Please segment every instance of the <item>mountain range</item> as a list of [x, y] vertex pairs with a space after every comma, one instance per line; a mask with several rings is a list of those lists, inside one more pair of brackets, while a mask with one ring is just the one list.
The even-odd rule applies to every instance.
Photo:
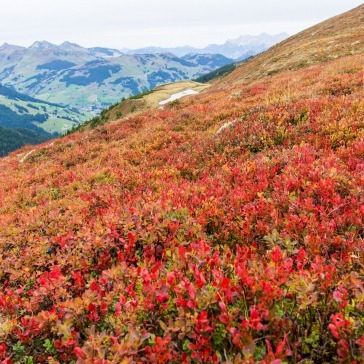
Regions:
[[274, 35], [270, 35], [262, 32], [260, 35], [242, 35], [238, 38], [229, 40], [222, 44], [211, 44], [206, 47], [198, 48], [189, 46], [173, 47], [168, 48], [158, 47], [147, 47], [136, 49], [131, 49], [123, 48], [122, 51], [127, 54], [143, 54], [150, 53], [154, 54], [159, 53], [164, 53], [168, 52], [180, 57], [190, 53], [209, 54], [220, 54], [237, 61], [242, 60], [262, 52], [285, 39], [289, 36], [287, 33], [281, 33]]
[[81, 113], [98, 113], [104, 108], [118, 101], [124, 97], [128, 97], [153, 88], [161, 84], [187, 79], [192, 79], [234, 61], [221, 55], [215, 54], [190, 54], [180, 58], [170, 53], [134, 55], [121, 54], [114, 50], [103, 48], [84, 48], [76, 44], [65, 42], [59, 46], [43, 41], [37, 42], [27, 48], [5, 44], [0, 47], [0, 82], [4, 85], [27, 95], [49, 102], [60, 104], [77, 110]]
[[[244, 58], [260, 52], [287, 36], [283, 34], [272, 36], [264, 34], [258, 36], [242, 36], [238, 39], [229, 41], [222, 45], [211, 45], [203, 49], [188, 47], [183, 49], [179, 48], [166, 49], [162, 48], [151, 48], [141, 49], [124, 53], [116, 49], [99, 47], [87, 48], [68, 42], [56, 45], [46, 41], [36, 41], [29, 47], [22, 47], [5, 43], [0, 48], [0, 82], [7, 87], [29, 96], [49, 102], [62, 105], [79, 113], [81, 121], [88, 119], [91, 114], [97, 114], [104, 108], [122, 99], [154, 88], [160, 85], [181, 80], [194, 79], [235, 61], [230, 56], [234, 58]], [[56, 131], [60, 131], [68, 125], [61, 125]]]

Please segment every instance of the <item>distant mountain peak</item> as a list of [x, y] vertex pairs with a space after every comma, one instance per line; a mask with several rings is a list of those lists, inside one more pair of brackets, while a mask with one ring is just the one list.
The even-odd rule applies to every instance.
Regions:
[[100, 56], [106, 58], [122, 56], [120, 55], [124, 54], [120, 51], [116, 49], [103, 47], [91, 47], [93, 48], [88, 48], [88, 51], [92, 54], [96, 56]]
[[10, 44], [6, 42], [4, 43], [2, 43], [4, 44], [0, 46], [0, 50], [9, 50], [24, 49], [24, 47], [19, 46]]
[[258, 35], [242, 35], [235, 39], [231, 39], [226, 42], [228, 44], [232, 44], [241, 46], [254, 45], [258, 44], [263, 45], [267, 47], [269, 47], [289, 37], [289, 33], [281, 33], [273, 35], [268, 34], [264, 32]]
[[132, 50], [124, 48], [121, 51], [127, 54], [154, 54], [170, 52], [179, 57], [182, 57], [188, 54], [194, 53], [195, 54], [220, 54], [226, 57], [234, 59], [244, 59], [248, 57], [261, 52], [289, 37], [288, 33], [281, 33], [273, 35], [262, 33], [258, 35], [243, 35], [235, 39], [228, 40], [223, 44], [211, 44], [203, 48], [197, 48], [189, 46], [181, 46], [168, 48], [156, 47], [154, 46], [141, 48]]
[[64, 41], [59, 47], [60, 49], [67, 50], [83, 50], [86, 49], [76, 43], [72, 43], [68, 41]]
[[49, 49], [58, 47], [56, 45], [44, 40], [42, 41], [36, 41], [28, 48], [33, 49]]

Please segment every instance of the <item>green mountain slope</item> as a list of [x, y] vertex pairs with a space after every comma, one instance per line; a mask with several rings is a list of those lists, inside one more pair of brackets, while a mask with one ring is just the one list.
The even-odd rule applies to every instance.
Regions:
[[40, 133], [36, 131], [23, 128], [17, 128], [11, 129], [0, 126], [0, 157], [6, 156], [10, 152], [18, 149], [25, 145], [30, 145], [39, 144], [48, 140], [53, 136], [45, 133]]
[[74, 110], [71, 110], [61, 105], [40, 100], [20, 93], [14, 90], [0, 84], [0, 126], [11, 128], [24, 128], [33, 130], [39, 133], [63, 133], [91, 116], [87, 113], [82, 114]]
[[199, 77], [195, 80], [196, 82], [207, 83], [219, 78], [223, 77], [234, 71], [236, 67], [237, 66], [233, 63], [234, 64], [229, 64], [221, 67], [216, 70], [209, 73], [205, 75]]

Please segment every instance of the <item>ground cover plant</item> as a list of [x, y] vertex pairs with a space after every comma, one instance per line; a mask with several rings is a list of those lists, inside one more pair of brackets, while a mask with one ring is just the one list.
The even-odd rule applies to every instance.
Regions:
[[331, 362], [362, 363], [364, 355], [364, 94], [362, 56], [351, 56], [302, 70], [286, 72], [256, 81], [212, 88], [207, 92], [175, 103], [163, 110], [150, 111], [83, 133], [76, 133], [40, 146], [23, 148], [0, 161], [0, 359], [5, 363], [315, 363]]

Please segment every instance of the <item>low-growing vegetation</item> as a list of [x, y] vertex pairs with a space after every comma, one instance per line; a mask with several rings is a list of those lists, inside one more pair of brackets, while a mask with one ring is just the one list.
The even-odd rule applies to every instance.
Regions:
[[165, 110], [150, 111], [83, 133], [75, 133], [45, 146], [25, 149], [0, 161], [0, 357], [3, 363], [275, 363], [361, 363], [364, 355], [364, 255], [364, 93], [361, 57], [351, 57], [304, 70], [281, 74], [247, 84], [211, 90]]

